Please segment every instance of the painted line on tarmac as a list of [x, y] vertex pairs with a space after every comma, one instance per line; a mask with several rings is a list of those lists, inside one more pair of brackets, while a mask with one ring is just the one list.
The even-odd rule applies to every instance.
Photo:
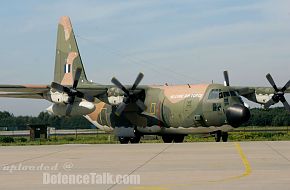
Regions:
[[224, 179], [208, 181], [209, 182], [213, 183], [222, 182], [230, 181], [235, 180], [248, 176], [252, 173], [252, 169], [250, 164], [242, 148], [241, 147], [240, 143], [235, 142], [235, 147], [237, 151], [238, 152], [243, 164], [245, 170], [243, 171], [245, 172], [240, 175], [226, 178], [224, 178]]
[[240, 143], [235, 143], [236, 148], [240, 156], [242, 161], [245, 168], [245, 169], [244, 173], [240, 176], [239, 175], [239, 179], [240, 177], [244, 177], [248, 176], [252, 173], [252, 169], [250, 164], [247, 158], [240, 145]]
[[227, 182], [237, 180], [241, 178], [249, 176], [252, 172], [252, 169], [250, 164], [245, 153], [244, 152], [240, 144], [241, 143], [235, 142], [237, 143], [234, 143], [236, 150], [238, 153], [242, 162], [244, 167], [244, 171], [242, 174], [235, 176], [228, 177], [221, 179], [215, 180], [199, 181], [195, 181], [191, 183], [177, 184], [161, 184], [157, 186], [143, 185], [145, 186], [132, 186], [126, 189], [131, 190], [141, 190], [145, 189], [152, 190], [166, 190], [170, 188], [171, 187], [177, 187], [192, 186], [198, 184], [202, 184], [207, 183], [211, 184]]

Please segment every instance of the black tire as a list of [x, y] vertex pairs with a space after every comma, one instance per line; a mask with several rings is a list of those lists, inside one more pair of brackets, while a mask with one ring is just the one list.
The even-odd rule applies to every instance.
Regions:
[[184, 137], [186, 136], [182, 135], [175, 135], [173, 141], [176, 143], [182, 143], [184, 141]]
[[136, 144], [140, 142], [141, 136], [137, 135], [135, 137], [131, 137], [130, 140], [131, 144]]
[[174, 138], [174, 136], [170, 135], [163, 135], [162, 138], [163, 142], [166, 143], [172, 143], [172, 142]]
[[215, 134], [215, 140], [216, 142], [220, 142], [222, 134], [222, 132], [221, 131], [217, 131]]
[[228, 132], [223, 132], [222, 135], [222, 140], [223, 142], [227, 142], [228, 140]]
[[130, 140], [130, 137], [119, 137], [119, 140], [120, 144], [128, 144]]

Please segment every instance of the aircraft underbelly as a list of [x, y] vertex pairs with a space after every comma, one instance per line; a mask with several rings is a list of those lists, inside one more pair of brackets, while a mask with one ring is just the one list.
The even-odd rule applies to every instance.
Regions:
[[201, 127], [192, 127], [186, 128], [182, 127], [174, 128], [173, 127], [167, 128], [163, 128], [161, 131], [161, 133], [168, 134], [202, 134], [211, 133], [219, 130], [224, 132], [228, 132], [233, 130], [234, 128], [232, 126], [228, 125], [224, 125], [222, 126], [217, 127], [215, 126], [205, 127], [199, 126]]

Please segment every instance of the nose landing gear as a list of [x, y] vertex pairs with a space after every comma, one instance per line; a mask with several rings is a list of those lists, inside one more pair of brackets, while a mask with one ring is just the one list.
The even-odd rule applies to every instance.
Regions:
[[215, 134], [215, 140], [216, 142], [220, 142], [222, 139], [223, 142], [227, 142], [228, 140], [228, 132], [217, 131]]

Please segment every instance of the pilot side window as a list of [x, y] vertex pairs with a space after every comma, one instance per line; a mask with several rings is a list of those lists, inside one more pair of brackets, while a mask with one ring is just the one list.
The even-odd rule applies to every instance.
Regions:
[[208, 97], [209, 100], [218, 99], [219, 95], [219, 90], [217, 89], [212, 89], [209, 94]]
[[219, 89], [212, 89], [209, 94], [208, 99], [218, 99], [219, 98], [219, 94], [221, 90]]

